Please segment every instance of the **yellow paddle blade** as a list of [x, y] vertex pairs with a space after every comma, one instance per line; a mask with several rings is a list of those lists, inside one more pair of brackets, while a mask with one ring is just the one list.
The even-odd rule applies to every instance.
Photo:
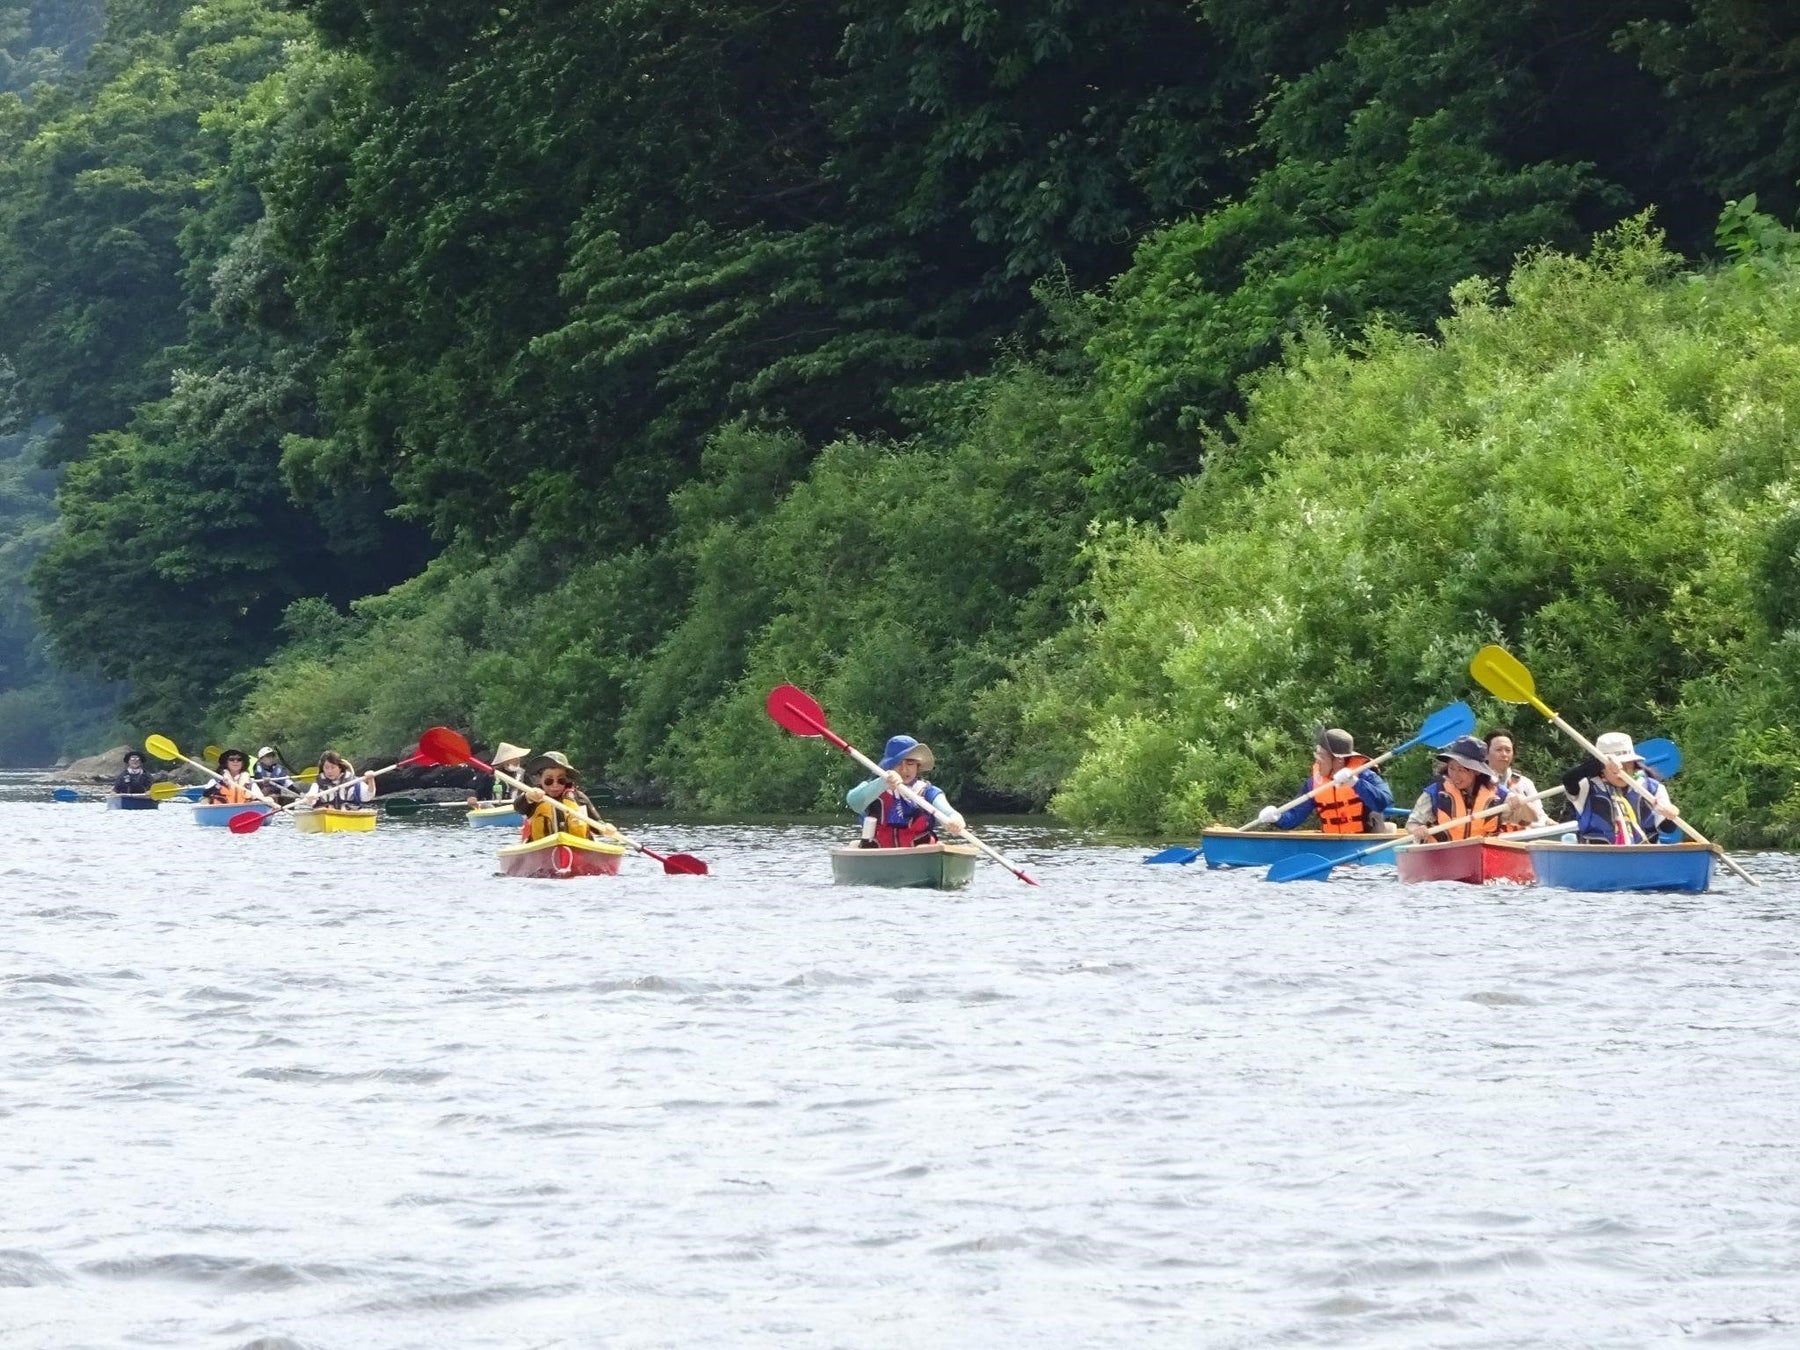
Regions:
[[1526, 703], [1537, 704], [1534, 679], [1528, 669], [1507, 651], [1496, 645], [1483, 646], [1471, 661], [1470, 672], [1474, 679], [1489, 692], [1503, 701], [1516, 704]]
[[180, 752], [174, 742], [160, 735], [151, 735], [146, 739], [145, 750], [151, 756], [163, 761], [173, 761], [181, 758]]
[[208, 764], [216, 767], [222, 753], [221, 747], [209, 744], [203, 747], [202, 757]]
[[293, 776], [298, 780], [310, 782], [316, 780], [318, 776], [318, 770], [316, 766], [312, 766], [300, 771]]
[[157, 801], [164, 801], [172, 799], [180, 793], [181, 789], [172, 782], [163, 781], [152, 784], [148, 791], [148, 796]]

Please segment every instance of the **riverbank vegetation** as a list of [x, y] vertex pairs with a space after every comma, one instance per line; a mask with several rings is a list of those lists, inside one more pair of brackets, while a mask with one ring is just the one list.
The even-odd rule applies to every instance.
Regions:
[[[56, 522], [31, 568], [35, 615], [64, 667], [125, 685], [133, 722], [285, 744], [391, 750], [433, 720], [569, 752], [627, 794], [723, 811], [828, 805], [842, 765], [767, 724], [761, 694], [784, 679], [805, 685], [862, 741], [905, 727], [937, 745], [944, 784], [973, 803], [1055, 806], [1079, 821], [1177, 831], [1283, 794], [1316, 718], [1345, 722], [1372, 744], [1468, 688], [1466, 656], [1487, 639], [1514, 642], [1578, 723], [1683, 737], [1685, 797], [1737, 840], [1800, 838], [1800, 806], [1778, 754], [1800, 711], [1789, 637], [1793, 462], [1780, 448], [1790, 360], [1800, 23], [1784, 6], [1721, 0], [1379, 4], [876, 0], [412, 6], [393, 0], [134, 0], [113, 5], [87, 63], [0, 106], [0, 337], [13, 417], [60, 476]], [[1526, 751], [1546, 766], [1564, 751], [1517, 712]]]

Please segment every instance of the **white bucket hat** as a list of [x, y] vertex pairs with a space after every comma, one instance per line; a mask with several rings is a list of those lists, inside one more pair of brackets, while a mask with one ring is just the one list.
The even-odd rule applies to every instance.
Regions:
[[259, 760], [279, 753], [272, 747], [265, 746], [258, 751], [256, 756]]
[[1643, 762], [1642, 756], [1637, 753], [1632, 738], [1623, 732], [1607, 732], [1600, 735], [1595, 742], [1595, 748], [1603, 760], [1609, 758], [1621, 764], [1632, 762]]
[[523, 759], [531, 754], [530, 748], [520, 747], [507, 742], [502, 742], [496, 748], [493, 755], [493, 764], [504, 764]]

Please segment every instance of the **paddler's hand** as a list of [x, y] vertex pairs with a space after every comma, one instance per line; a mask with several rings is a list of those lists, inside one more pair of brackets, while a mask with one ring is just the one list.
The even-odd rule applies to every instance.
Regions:
[[1408, 824], [1406, 828], [1409, 835], [1417, 842], [1422, 843], [1429, 842], [1431, 836], [1429, 828], [1423, 825]]
[[528, 802], [535, 804], [540, 803], [545, 800], [545, 794], [541, 788], [528, 788], [524, 794]]
[[966, 830], [966, 823], [962, 815], [957, 812], [952, 812], [948, 822], [948, 827], [950, 831], [958, 835], [964, 834]]
[[904, 780], [899, 770], [887, 770], [883, 776], [888, 787], [892, 789], [898, 789], [904, 786]]
[[1342, 787], [1347, 786], [1354, 782], [1358, 773], [1357, 769], [1347, 766], [1335, 772], [1332, 776], [1332, 782], [1337, 786]]
[[1279, 819], [1279, 813], [1274, 805], [1266, 805], [1260, 811], [1257, 818], [1259, 824], [1274, 825]]
[[1503, 823], [1516, 826], [1523, 826], [1535, 823], [1537, 819], [1535, 802], [1523, 796], [1509, 796], [1501, 813]]

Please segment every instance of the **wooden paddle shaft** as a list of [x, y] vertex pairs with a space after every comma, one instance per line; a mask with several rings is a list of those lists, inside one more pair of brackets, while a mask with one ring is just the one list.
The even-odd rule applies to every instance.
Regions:
[[[1596, 760], [1619, 767], [1626, 780], [1627, 787], [1654, 810], [1656, 802], [1655, 796], [1647, 790], [1610, 757], [1601, 755], [1597, 747], [1557, 714], [1540, 702], [1539, 709], [1559, 728]], [[1729, 870], [1749, 884], [1760, 887], [1760, 881], [1746, 871], [1717, 845], [1703, 835], [1678, 814], [1673, 819], [1678, 828], [1692, 840], [1711, 848]]]

